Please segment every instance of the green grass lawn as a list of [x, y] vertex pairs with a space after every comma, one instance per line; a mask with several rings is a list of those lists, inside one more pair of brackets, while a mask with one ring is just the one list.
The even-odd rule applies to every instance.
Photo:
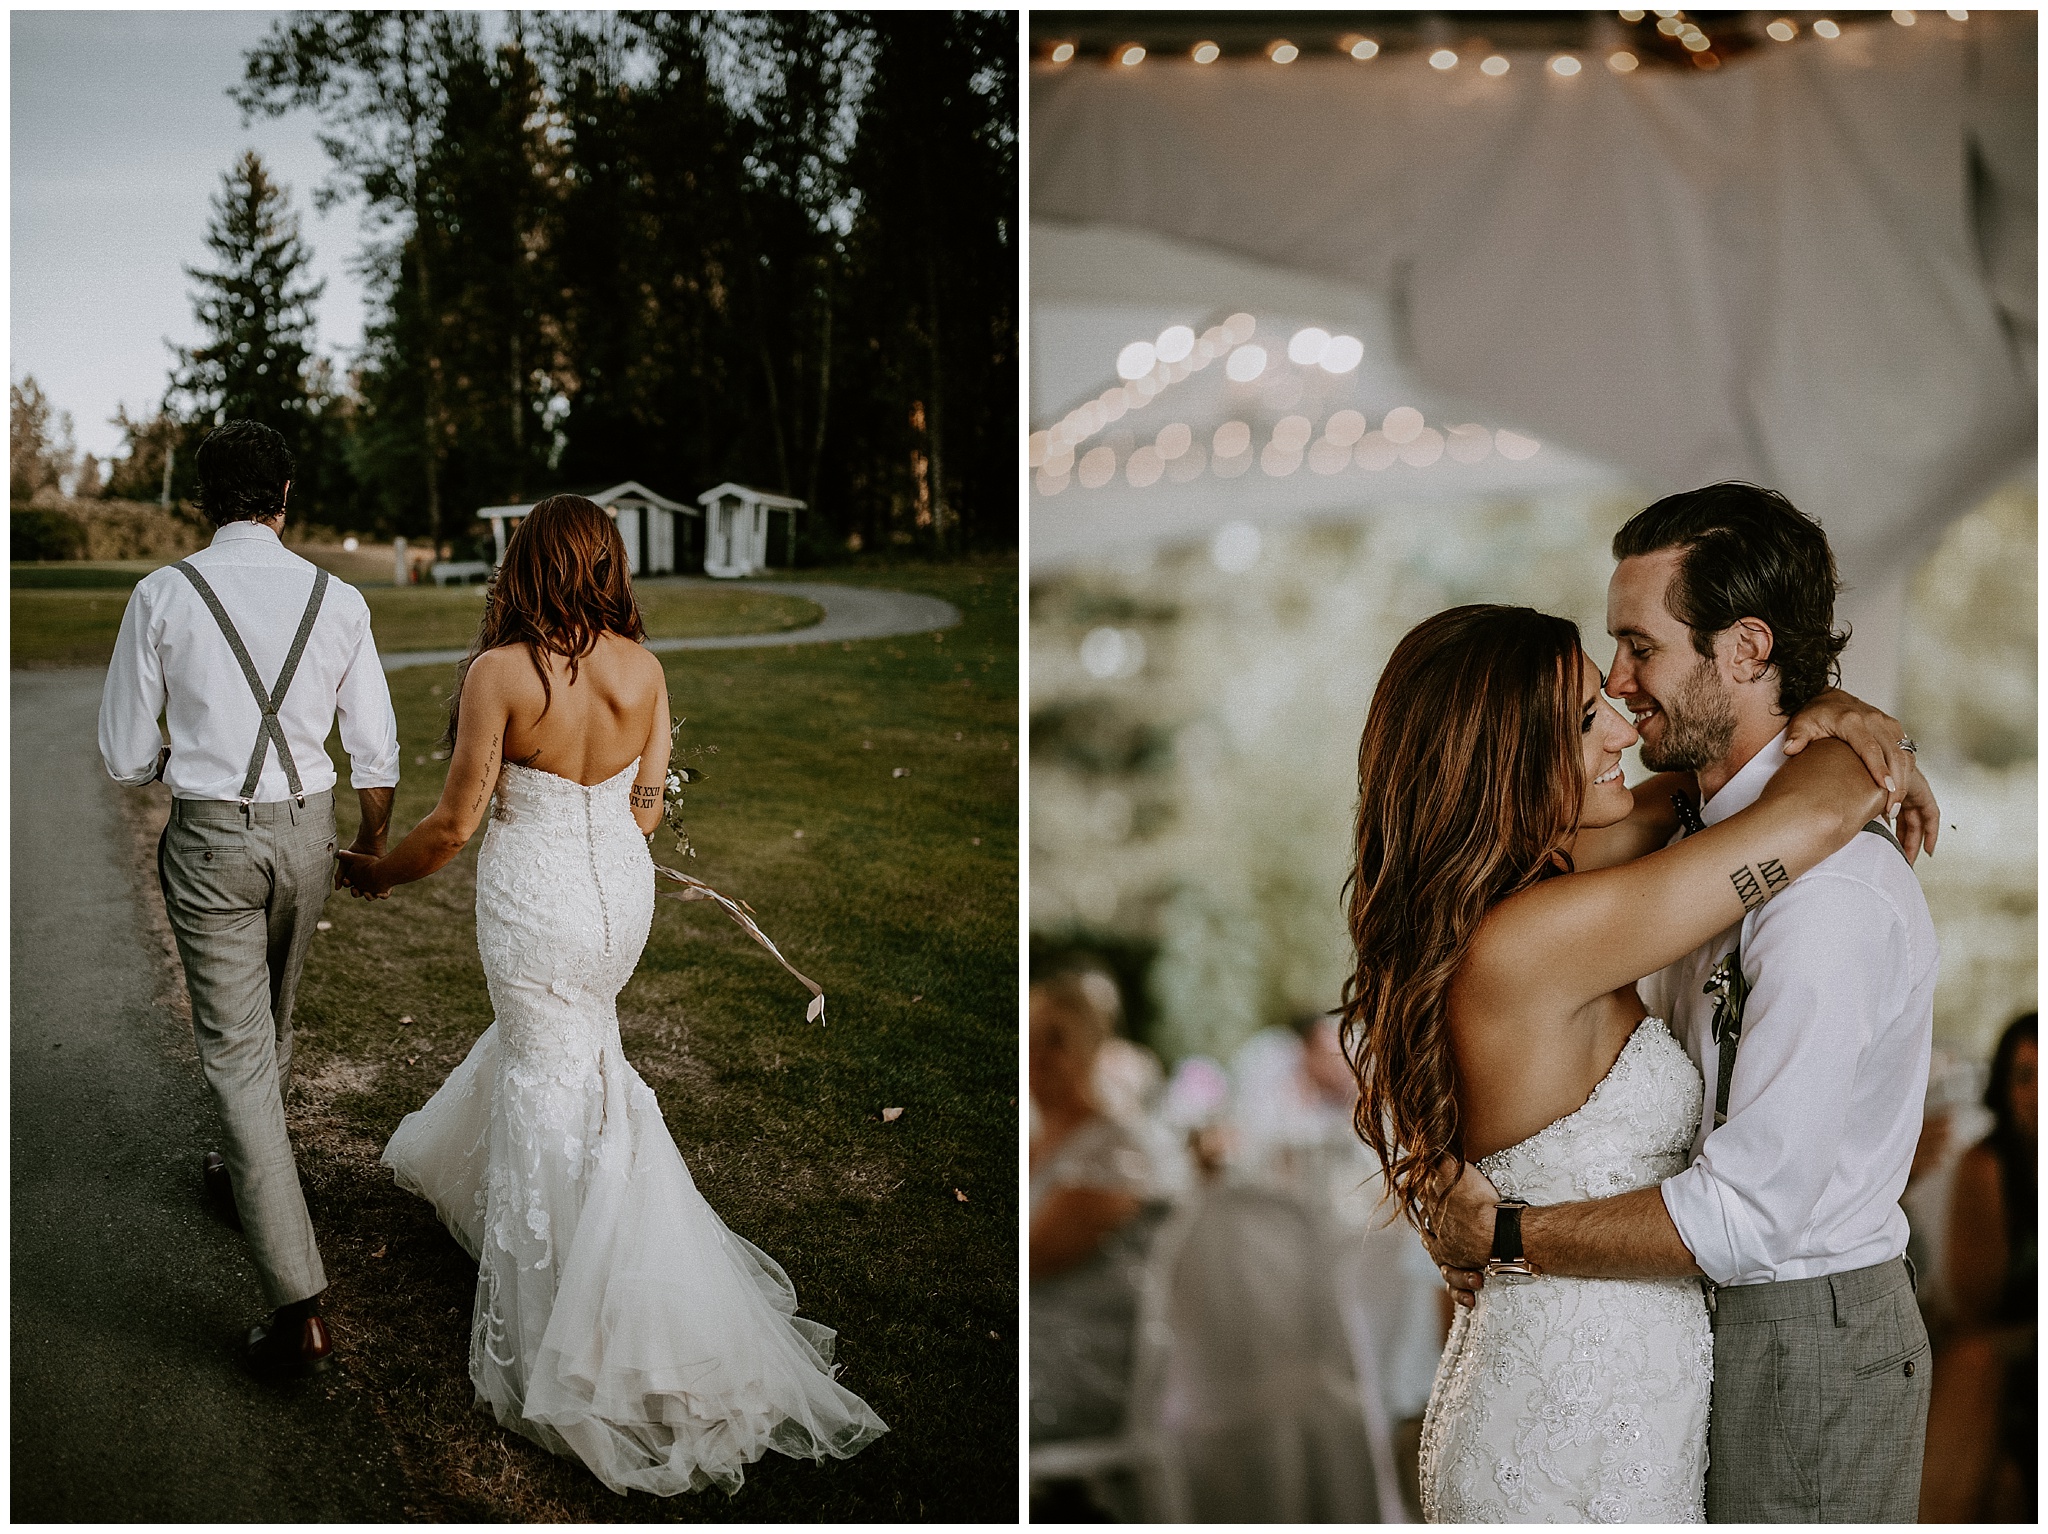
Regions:
[[[109, 660], [131, 587], [154, 566], [139, 561], [90, 565], [16, 565], [11, 572], [11, 663], [16, 669], [105, 665]], [[799, 598], [765, 592], [742, 585], [719, 587], [654, 580], [640, 583], [636, 591], [651, 638], [795, 630], [819, 621], [820, 608]], [[482, 610], [482, 587], [386, 587], [365, 588], [379, 652], [464, 648], [474, 639]]]
[[[625, 1052], [654, 1090], [697, 1183], [724, 1220], [787, 1267], [804, 1315], [839, 1330], [843, 1382], [873, 1405], [893, 1431], [854, 1459], [819, 1466], [767, 1456], [738, 1496], [623, 1497], [473, 1411], [466, 1364], [475, 1269], [422, 1202], [397, 1190], [374, 1158], [401, 1116], [422, 1104], [492, 1018], [474, 942], [474, 844], [441, 874], [375, 905], [335, 896], [299, 993], [294, 1128], [330, 1280], [329, 1307], [347, 1373], [371, 1392], [407, 1467], [411, 1506], [433, 1519], [820, 1521], [1015, 1519], [1019, 1310], [1017, 1246], [1017, 570], [1010, 565], [802, 573], [804, 577], [929, 592], [959, 605], [966, 622], [940, 636], [664, 656], [674, 709], [706, 775], [689, 799], [696, 858], [678, 865], [753, 906], [764, 929], [829, 994], [826, 1027], [802, 1022], [806, 993], [714, 906], [660, 901], [641, 968], [619, 999]], [[402, 834], [433, 805], [446, 767], [434, 759], [453, 667], [420, 667], [391, 676], [405, 757], [393, 828]], [[344, 837], [354, 825], [352, 795], [341, 793]], [[656, 859], [677, 863], [662, 832]]]

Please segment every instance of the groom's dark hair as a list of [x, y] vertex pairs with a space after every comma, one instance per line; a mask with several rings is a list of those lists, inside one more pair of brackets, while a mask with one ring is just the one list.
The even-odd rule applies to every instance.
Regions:
[[260, 520], [274, 515], [284, 506], [286, 488], [295, 470], [294, 458], [280, 433], [255, 421], [230, 421], [207, 435], [196, 455], [199, 504], [216, 527], [242, 520]]
[[1789, 716], [1839, 679], [1839, 657], [1851, 634], [1833, 627], [1834, 600], [1841, 584], [1824, 530], [1778, 492], [1744, 482], [1728, 481], [1663, 498], [1632, 517], [1613, 538], [1612, 553], [1617, 560], [1678, 548], [1683, 554], [1666, 597], [1670, 611], [1690, 628], [1696, 651], [1711, 657], [1715, 637], [1745, 616], [1763, 620], [1773, 633], [1770, 663], [1777, 670], [1779, 711]]

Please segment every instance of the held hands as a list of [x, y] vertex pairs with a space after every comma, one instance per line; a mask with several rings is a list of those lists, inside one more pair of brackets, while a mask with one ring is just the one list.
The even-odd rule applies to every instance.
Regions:
[[1435, 1229], [1423, 1238], [1457, 1304], [1469, 1308], [1484, 1280], [1483, 1268], [1492, 1250], [1494, 1213], [1499, 1196], [1495, 1187], [1469, 1162], [1451, 1191], [1437, 1219]]
[[378, 877], [378, 853], [373, 850], [350, 848], [337, 852], [336, 889], [348, 888], [354, 897], [374, 899], [389, 899], [390, 886]]
[[1836, 688], [1818, 694], [1791, 720], [1783, 752], [1795, 756], [1812, 740], [1832, 737], [1843, 741], [1854, 749], [1874, 781], [1888, 790], [1887, 817], [1896, 815], [1896, 835], [1910, 863], [1921, 850], [1933, 854], [1940, 830], [1940, 810], [1931, 789], [1918, 771], [1915, 754], [1905, 746], [1908, 738], [1898, 719]]

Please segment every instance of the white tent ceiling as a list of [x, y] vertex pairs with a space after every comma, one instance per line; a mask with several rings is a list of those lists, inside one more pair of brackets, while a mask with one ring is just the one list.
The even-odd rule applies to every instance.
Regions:
[[[1712, 75], [1588, 70], [1566, 79], [1519, 55], [1505, 77], [1433, 70], [1420, 56], [1192, 65], [1034, 67], [1031, 106], [1034, 427], [1116, 382], [1117, 349], [1175, 322], [1200, 330], [1239, 310], [1257, 315], [1263, 339], [1308, 323], [1358, 336], [1366, 356], [1354, 374], [1324, 386], [1308, 368], [1302, 410], [1414, 404], [1432, 421], [1512, 428], [1545, 444], [1536, 458], [1336, 474], [1111, 486], [1031, 494], [1034, 564], [1237, 516], [1313, 515], [1320, 507], [1506, 488], [1637, 486], [1656, 493], [1733, 476], [1775, 485], [1825, 522], [1852, 584], [1894, 586], [1946, 524], [2032, 457], [2034, 425], [2034, 15], [1973, 11], [1969, 23], [1869, 24], [1740, 58]], [[1179, 408], [1197, 429], [1242, 407], [1268, 424], [1282, 405], [1205, 374], [1172, 384], [1134, 418], [1096, 433], [1123, 464]]]

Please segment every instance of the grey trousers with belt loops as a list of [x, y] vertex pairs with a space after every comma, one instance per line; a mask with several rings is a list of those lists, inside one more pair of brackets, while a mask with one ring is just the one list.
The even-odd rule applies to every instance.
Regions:
[[1930, 1349], [1909, 1265], [1901, 1258], [1852, 1272], [1807, 1279], [1727, 1287], [1716, 1291], [1713, 1318], [1714, 1356], [1706, 1508], [1709, 1522], [1916, 1522], [1931, 1381]]
[[331, 791], [305, 797], [259, 804], [176, 799], [158, 849], [159, 880], [185, 971], [200, 1062], [224, 1123], [226, 1160], [249, 1248], [272, 1308], [314, 1296], [327, 1285], [286, 1128], [284, 1106], [292, 1049], [292, 1012], [298, 983], [317, 920], [332, 887], [336, 834]]

